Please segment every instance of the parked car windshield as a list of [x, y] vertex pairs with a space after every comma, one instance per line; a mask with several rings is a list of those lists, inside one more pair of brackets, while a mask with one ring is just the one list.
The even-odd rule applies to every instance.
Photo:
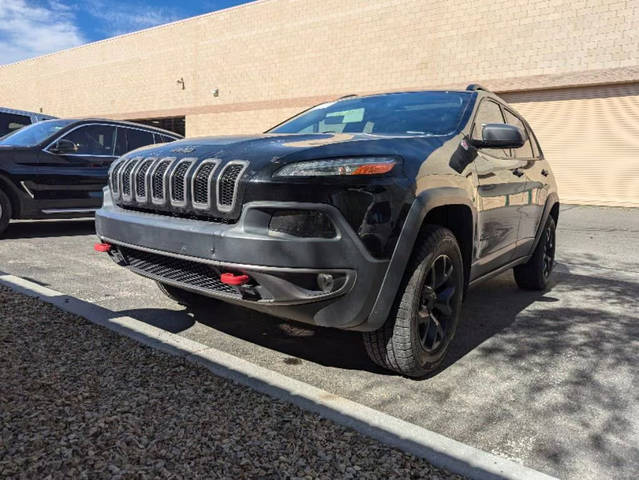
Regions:
[[295, 117], [272, 129], [267, 133], [364, 133], [382, 135], [443, 135], [455, 132], [458, 128], [463, 115], [471, 99], [471, 94], [463, 92], [454, 92], [434, 91], [391, 94], [362, 97], [355, 97], [319, 105]]
[[36, 123], [25, 127], [9, 134], [0, 139], [0, 145], [28, 147], [37, 145], [45, 141], [60, 130], [73, 122], [73, 120], [49, 120]]

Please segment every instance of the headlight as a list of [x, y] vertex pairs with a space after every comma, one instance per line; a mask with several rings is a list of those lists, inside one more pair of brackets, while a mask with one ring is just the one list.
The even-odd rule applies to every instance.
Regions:
[[339, 158], [297, 162], [289, 164], [276, 171], [274, 175], [279, 177], [326, 176], [374, 175], [387, 173], [392, 170], [398, 160], [387, 157], [356, 157], [354, 158]]

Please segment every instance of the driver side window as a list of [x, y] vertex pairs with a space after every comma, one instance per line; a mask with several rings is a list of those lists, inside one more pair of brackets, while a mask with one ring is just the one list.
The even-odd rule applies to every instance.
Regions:
[[78, 155], [114, 156], [115, 127], [107, 125], [88, 125], [80, 127], [66, 135], [62, 138], [74, 143], [75, 147], [73, 154]]
[[[485, 124], [494, 123], [505, 123], [503, 113], [501, 108], [497, 103], [490, 100], [484, 100], [480, 105], [475, 118], [471, 137], [472, 139], [481, 140], [483, 139], [482, 133], [482, 129]], [[491, 154], [501, 157], [509, 157], [509, 150], [504, 150], [490, 149]]]
[[483, 125], [491, 123], [505, 123], [503, 115], [500, 106], [495, 102], [488, 100], [484, 100], [481, 104], [476, 115], [471, 138], [477, 140], [482, 140], [482, 129]]

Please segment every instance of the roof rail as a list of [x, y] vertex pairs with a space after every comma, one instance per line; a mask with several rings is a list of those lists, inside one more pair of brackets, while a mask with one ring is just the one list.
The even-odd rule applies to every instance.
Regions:
[[466, 88], [467, 91], [475, 91], [479, 90], [486, 91], [491, 91], [479, 84], [469, 84]]
[[340, 100], [353, 97], [357, 97], [359, 95], [355, 94], [349, 94], [338, 98], [338, 100]]

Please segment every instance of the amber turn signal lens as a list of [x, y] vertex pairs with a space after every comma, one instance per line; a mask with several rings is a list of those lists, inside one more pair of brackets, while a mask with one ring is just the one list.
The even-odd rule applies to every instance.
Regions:
[[351, 173], [351, 175], [369, 175], [382, 174], [386, 173], [390, 171], [395, 167], [395, 163], [385, 162], [387, 163], [373, 164], [369, 164], [360, 166]]

